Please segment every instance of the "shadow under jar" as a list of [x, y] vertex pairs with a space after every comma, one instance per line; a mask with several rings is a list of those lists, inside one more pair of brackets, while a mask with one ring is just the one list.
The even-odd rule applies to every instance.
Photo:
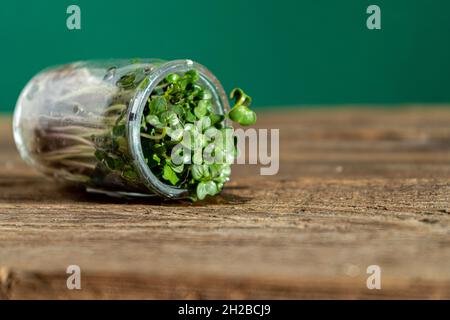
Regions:
[[215, 113], [222, 115], [229, 110], [228, 100], [221, 85], [214, 75], [203, 66], [190, 60], [181, 60], [167, 61], [155, 59], [141, 59], [136, 61], [124, 60], [113, 60], [77, 62], [44, 70], [31, 79], [21, 93], [16, 106], [13, 123], [14, 138], [22, 158], [31, 165], [46, 175], [60, 181], [84, 185], [88, 191], [100, 192], [121, 196], [140, 196], [157, 195], [169, 198], [180, 199], [189, 197], [189, 190], [165, 183], [152, 172], [144, 157], [141, 141], [141, 119], [149, 97], [169, 74], [177, 73], [181, 74], [194, 69], [199, 76], [198, 85], [211, 92], [211, 102]]

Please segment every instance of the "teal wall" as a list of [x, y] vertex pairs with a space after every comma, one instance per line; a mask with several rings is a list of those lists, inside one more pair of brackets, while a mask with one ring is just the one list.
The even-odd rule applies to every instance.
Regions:
[[[239, 85], [252, 95], [256, 106], [339, 104], [356, 103], [390, 104], [416, 102], [439, 103], [450, 102], [450, 0], [444, 0], [234, 0], [176, 0], [164, 1], [142, 0], [114, 1], [98, 0], [42, 1], [5, 1], [0, 4], [1, 75], [0, 80], [0, 111], [12, 111], [19, 92], [31, 76], [46, 66], [83, 59], [132, 57], [191, 58], [209, 67], [223, 83], [227, 90]], [[71, 4], [79, 4], [82, 12], [82, 30], [69, 31], [66, 27], [66, 7]], [[369, 4], [380, 5], [382, 13], [382, 30], [367, 30], [366, 25], [366, 9]]]

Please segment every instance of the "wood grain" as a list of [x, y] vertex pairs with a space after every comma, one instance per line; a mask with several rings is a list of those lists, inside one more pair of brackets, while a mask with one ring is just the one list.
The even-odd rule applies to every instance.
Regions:
[[[273, 176], [259, 176], [259, 165], [234, 165], [233, 178], [221, 196], [203, 203], [173, 202], [158, 200], [123, 200], [85, 193], [77, 189], [64, 188], [42, 178], [20, 160], [13, 143], [9, 118], [2, 118], [0, 126], [0, 298], [12, 299], [29, 298], [82, 299], [87, 298], [156, 299], [227, 298], [276, 299], [321, 298], [416, 298], [439, 299], [450, 297], [450, 108], [414, 106], [396, 109], [352, 108], [259, 112], [259, 128], [280, 128], [280, 172]], [[82, 290], [67, 290], [66, 285], [66, 267], [72, 264], [80, 265], [82, 272]], [[366, 268], [370, 265], [380, 265], [382, 272], [381, 290], [368, 290]]]

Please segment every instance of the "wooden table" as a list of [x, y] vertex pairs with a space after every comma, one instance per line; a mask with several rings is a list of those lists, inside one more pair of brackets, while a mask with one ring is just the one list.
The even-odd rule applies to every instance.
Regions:
[[[142, 298], [146, 299], [227, 298], [277, 299], [322, 298], [450, 298], [450, 108], [426, 106], [393, 109], [370, 108], [264, 111], [259, 112], [259, 128], [280, 128], [280, 172], [274, 176], [261, 176], [257, 165], [235, 166], [232, 180], [221, 196], [204, 203], [196, 204], [149, 200], [129, 201], [86, 194], [72, 189], [62, 188], [36, 174], [20, 160], [13, 144], [9, 118], [2, 118], [0, 129], [0, 298]], [[80, 265], [82, 290], [68, 290], [66, 268], [70, 265]], [[368, 265], [378, 265], [381, 269], [381, 289], [369, 290], [366, 285]]]

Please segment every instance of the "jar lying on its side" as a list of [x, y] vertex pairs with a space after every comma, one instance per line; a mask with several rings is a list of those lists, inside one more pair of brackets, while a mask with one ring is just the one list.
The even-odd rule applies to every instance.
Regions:
[[[208, 92], [210, 105], [216, 114], [223, 115], [229, 110], [228, 100], [220, 83], [205, 67], [190, 60], [163, 61], [152, 59], [135, 61], [121, 60], [78, 62], [45, 70], [37, 75], [26, 85], [17, 102], [13, 121], [14, 137], [19, 151], [23, 159], [43, 173], [56, 179], [63, 181], [82, 184], [93, 190], [102, 191], [119, 195], [141, 195], [156, 194], [170, 198], [186, 198], [192, 196], [187, 189], [167, 182], [153, 173], [144, 155], [141, 141], [142, 115], [152, 93], [159, 90], [162, 82], [170, 74], [182, 74], [194, 70], [198, 76], [196, 83], [200, 89]], [[214, 181], [222, 186], [229, 176], [229, 169]], [[223, 116], [220, 121], [226, 123]]]

